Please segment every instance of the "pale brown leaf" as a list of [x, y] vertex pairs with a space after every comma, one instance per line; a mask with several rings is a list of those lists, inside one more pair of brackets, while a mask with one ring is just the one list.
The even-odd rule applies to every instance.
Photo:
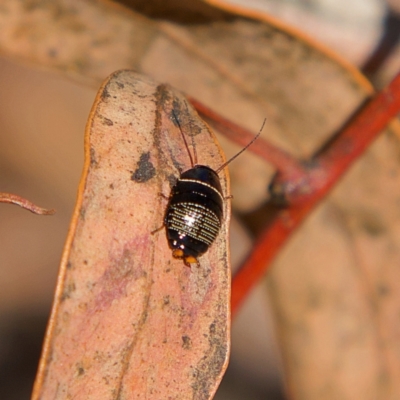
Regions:
[[[93, 107], [86, 134], [86, 161], [77, 203], [62, 261], [56, 296], [33, 399], [64, 399], [69, 398], [94, 399], [138, 398], [155, 399], [179, 398], [208, 399], [212, 397], [226, 367], [229, 350], [229, 324], [230, 272], [226, 246], [229, 217], [229, 202], [225, 202], [223, 227], [217, 240], [206, 254], [199, 259], [199, 266], [186, 267], [182, 261], [173, 259], [164, 231], [150, 234], [163, 224], [166, 201], [159, 193], [169, 194], [171, 185], [181, 172], [191, 167], [187, 149], [183, 146], [181, 133], [172, 117], [172, 110], [179, 114], [184, 135], [193, 136], [200, 162], [215, 168], [223, 163], [223, 157], [216, 146], [213, 135], [190, 107], [183, 96], [169, 88], [129, 71], [114, 73], [103, 85]], [[229, 193], [226, 178], [221, 176], [224, 193]]]

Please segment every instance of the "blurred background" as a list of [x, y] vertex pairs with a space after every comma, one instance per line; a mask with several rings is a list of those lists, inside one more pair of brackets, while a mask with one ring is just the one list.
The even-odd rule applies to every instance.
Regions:
[[[4, 56], [0, 51], [0, 191], [14, 193], [26, 198], [43, 207], [57, 209], [55, 216], [36, 216], [14, 205], [0, 205], [0, 399], [17, 400], [29, 398], [40, 354], [43, 337], [51, 305], [60, 259], [70, 220], [83, 164], [83, 138], [86, 122], [96, 94], [95, 90], [56, 74]], [[236, 0], [231, 3], [272, 14], [278, 19], [314, 38], [339, 54], [350, 63], [364, 69], [377, 87], [381, 87], [391, 79], [400, 65], [400, 1], [366, 0], [312, 0]], [[216, 397], [218, 399], [281, 400], [286, 398], [281, 375], [282, 368], [268, 299], [265, 295], [265, 287], [258, 287], [249, 297], [233, 324], [232, 351], [230, 366]], [[238, 266], [251, 247], [252, 238], [246, 227], [234, 219], [232, 230], [233, 265]]]

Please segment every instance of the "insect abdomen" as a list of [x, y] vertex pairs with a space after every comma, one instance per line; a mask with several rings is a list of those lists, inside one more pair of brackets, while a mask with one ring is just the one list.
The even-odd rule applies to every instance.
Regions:
[[214, 171], [208, 167], [204, 166], [196, 166], [182, 174], [173, 188], [166, 214], [165, 222], [169, 244], [173, 251], [175, 257], [182, 258], [186, 261], [191, 262], [207, 251], [209, 247], [215, 240], [219, 232], [223, 215], [223, 202], [222, 191], [218, 177]]

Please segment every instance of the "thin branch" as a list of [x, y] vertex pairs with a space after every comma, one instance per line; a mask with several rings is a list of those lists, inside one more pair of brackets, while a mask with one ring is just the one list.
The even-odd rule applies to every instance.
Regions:
[[[297, 159], [286, 152], [271, 144], [262, 138], [258, 138], [256, 142], [248, 150], [259, 156], [269, 163], [275, 166], [277, 170], [282, 172], [294, 179], [301, 179], [305, 174], [304, 167]], [[195, 99], [188, 96], [188, 99], [202, 118], [222, 134], [233, 142], [244, 147], [255, 137], [255, 133], [246, 129], [223, 117]]]
[[55, 213], [55, 209], [46, 209], [38, 206], [28, 200], [21, 197], [17, 195], [9, 193], [0, 192], [0, 203], [6, 203], [18, 205], [23, 208], [32, 212], [33, 213], [40, 215], [51, 215]]
[[[346, 126], [343, 131], [332, 140], [329, 145], [315, 157], [314, 167], [310, 168], [307, 183], [307, 195], [301, 197], [300, 192], [304, 192], [300, 185], [297, 192], [288, 194], [290, 199], [303, 201], [296, 201], [285, 210], [279, 212], [273, 221], [260, 235], [252, 252], [232, 281], [232, 314], [235, 314], [253, 286], [262, 278], [272, 261], [288, 238], [306, 217], [327, 194], [349, 168], [351, 164], [359, 158], [372, 142], [387, 125], [400, 112], [400, 74], [398, 74], [388, 87], [375, 96], [362, 109]], [[278, 175], [277, 181], [283, 182]]]

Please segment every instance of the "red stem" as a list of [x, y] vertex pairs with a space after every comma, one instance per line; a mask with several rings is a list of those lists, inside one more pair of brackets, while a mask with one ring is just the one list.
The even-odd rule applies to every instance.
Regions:
[[398, 74], [388, 87], [374, 97], [330, 143], [326, 149], [316, 156], [316, 167], [310, 170], [308, 182], [309, 188], [309, 194], [305, 201], [293, 205], [284, 211], [279, 212], [272, 223], [260, 235], [251, 254], [234, 278], [232, 284], [232, 315], [234, 316], [251, 289], [262, 277], [273, 259], [290, 235], [300, 224], [314, 207], [326, 196], [333, 186], [347, 170], [352, 163], [358, 159], [371, 143], [400, 110], [400, 74]]
[[[306, 175], [303, 166], [293, 156], [268, 142], [260, 137], [248, 150], [261, 157], [270, 164], [274, 165], [277, 170], [290, 176], [300, 179]], [[198, 112], [201, 117], [227, 138], [244, 148], [254, 137], [255, 133], [248, 130], [223, 117], [195, 99], [188, 96], [189, 100]]]
[[0, 203], [6, 203], [18, 205], [25, 209], [29, 210], [33, 213], [43, 215], [50, 215], [55, 213], [55, 209], [45, 209], [38, 206], [28, 200], [21, 197], [17, 195], [9, 193], [4, 193], [0, 192]]

